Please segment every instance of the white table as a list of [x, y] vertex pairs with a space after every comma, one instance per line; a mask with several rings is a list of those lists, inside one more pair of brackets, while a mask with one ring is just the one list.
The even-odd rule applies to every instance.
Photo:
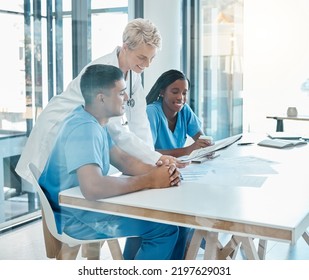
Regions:
[[[243, 173], [236, 170], [241, 167], [236, 163], [240, 160], [245, 160], [247, 156], [253, 156], [257, 159], [262, 159], [259, 165], [269, 166], [263, 159], [279, 162], [270, 165], [278, 174], [259, 174], [258, 177], [263, 176], [267, 177], [266, 181], [259, 187], [246, 186], [240, 177], [239, 186], [230, 186], [226, 183], [222, 185], [211, 182], [200, 180], [196, 182], [182, 182], [181, 186], [172, 188], [156, 190], [147, 190], [111, 198], [95, 201], [88, 201], [82, 195], [78, 187], [61, 192], [59, 197], [61, 205], [106, 213], [183, 226], [190, 227], [200, 230], [205, 230], [209, 235], [209, 240], [215, 243], [218, 233], [222, 232], [232, 234], [239, 238], [246, 237], [250, 242], [254, 238], [287, 242], [294, 244], [305, 232], [309, 224], [309, 145], [282, 150], [257, 146], [256, 143], [252, 145], [242, 146], [235, 144], [220, 152], [220, 156], [212, 162], [204, 162], [205, 169], [216, 161], [226, 159], [230, 163], [229, 175], [221, 174], [220, 166], [215, 168], [213, 172], [218, 172], [218, 178], [226, 178], [227, 182], [236, 183], [229, 180], [234, 167], [236, 172]], [[214, 250], [214, 246], [208, 244], [205, 250]], [[217, 257], [210, 251], [206, 258]], [[258, 258], [256, 252], [252, 252], [252, 258]], [[304, 238], [308, 241], [308, 237], [305, 233]], [[221, 168], [226, 168], [227, 164]]]

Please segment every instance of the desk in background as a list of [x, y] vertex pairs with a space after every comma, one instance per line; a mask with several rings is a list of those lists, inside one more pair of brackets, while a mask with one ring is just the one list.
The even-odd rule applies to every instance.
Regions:
[[[258, 159], [265, 163], [269, 162], [274, 170], [274, 174], [266, 174], [266, 181], [260, 186], [247, 185], [240, 180], [239, 186], [228, 186], [229, 181], [222, 184], [212, 182], [208, 184], [206, 180], [188, 181], [184, 180], [180, 186], [166, 189], [147, 190], [96, 201], [88, 201], [82, 195], [78, 187], [61, 192], [59, 198], [61, 205], [69, 207], [77, 208], [164, 223], [194, 228], [212, 233], [227, 233], [241, 237], [256, 238], [286, 242], [293, 244], [305, 233], [309, 223], [309, 189], [308, 185], [309, 145], [282, 150], [257, 146], [257, 144], [240, 146], [236, 143], [220, 152], [220, 157], [197, 166], [194, 168], [205, 168], [205, 176], [210, 173], [208, 167], [212, 164], [218, 163], [217, 171], [219, 177], [229, 179], [228, 174], [224, 175], [220, 174], [220, 165], [230, 163], [231, 172], [236, 165], [237, 161], [247, 158]], [[215, 238], [212, 244], [207, 243], [205, 256], [215, 256], [207, 250], [214, 250]], [[257, 253], [252, 251], [252, 257], [258, 258]], [[258, 173], [257, 177], [265, 176]], [[259, 170], [258, 165], [254, 170]]]
[[20, 155], [25, 144], [27, 140], [26, 133], [26, 132], [13, 131], [5, 130], [0, 130], [0, 223], [4, 221], [5, 221], [4, 201], [5, 197], [4, 192], [5, 183], [4, 168], [4, 162], [5, 158], [9, 158], [11, 157]]
[[284, 130], [283, 120], [287, 120], [302, 121], [309, 121], [309, 116], [301, 115], [299, 115], [295, 117], [281, 116], [268, 116], [265, 118], [275, 119], [277, 121], [276, 126], [276, 131], [279, 132], [283, 132]]

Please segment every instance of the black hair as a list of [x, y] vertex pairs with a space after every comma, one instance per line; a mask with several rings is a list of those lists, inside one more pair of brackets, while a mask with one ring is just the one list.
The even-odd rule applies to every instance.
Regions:
[[90, 104], [94, 100], [98, 93], [104, 89], [110, 89], [114, 87], [116, 81], [123, 79], [123, 74], [120, 69], [116, 67], [111, 65], [96, 64], [88, 67], [82, 75], [80, 82], [80, 88], [86, 104]]
[[180, 71], [172, 69], [165, 72], [159, 77], [149, 92], [146, 98], [147, 105], [148, 104], [150, 104], [157, 100], [158, 100], [159, 97], [161, 92], [165, 90], [168, 86], [177, 80], [187, 80], [189, 89], [190, 89], [190, 83], [189, 79], [185, 76], [185, 74]]

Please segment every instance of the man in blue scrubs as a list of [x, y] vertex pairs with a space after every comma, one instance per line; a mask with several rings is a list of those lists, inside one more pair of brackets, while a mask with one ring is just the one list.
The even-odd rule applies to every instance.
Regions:
[[[129, 155], [113, 144], [105, 126], [110, 118], [123, 115], [125, 108], [125, 103], [129, 98], [125, 91], [126, 87], [122, 72], [119, 68], [109, 65], [89, 65], [81, 79], [80, 86], [85, 102], [85, 106], [79, 106], [66, 118], [59, 133], [51, 154], [40, 177], [39, 182], [52, 206], [55, 215], [58, 232], [62, 232], [79, 239], [96, 239], [114, 237], [139, 236], [142, 240], [141, 245], [134, 259], [170, 259], [178, 236], [178, 227], [174, 226], [111, 215], [59, 206], [58, 196], [59, 192], [79, 185], [86, 199], [95, 200], [151, 188], [165, 188], [180, 185], [180, 175], [175, 165], [166, 162], [160, 166], [147, 164]], [[121, 177], [107, 176], [110, 163], [125, 174], [135, 176], [127, 177]]]

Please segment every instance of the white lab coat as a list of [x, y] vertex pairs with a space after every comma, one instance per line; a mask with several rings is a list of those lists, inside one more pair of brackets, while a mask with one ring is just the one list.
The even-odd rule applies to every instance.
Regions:
[[[27, 166], [29, 162], [33, 162], [39, 169], [42, 173], [63, 120], [79, 105], [84, 105], [84, 101], [80, 89], [80, 79], [82, 74], [89, 65], [96, 64], [104, 64], [113, 65], [119, 67], [117, 55], [118, 46], [113, 52], [97, 59], [88, 64], [74, 80], [70, 82], [66, 90], [61, 94], [53, 97], [39, 116], [33, 128], [22, 153], [16, 168], [16, 172], [25, 180], [29, 181], [29, 172]], [[132, 81], [133, 97], [136, 105], [132, 108], [126, 105], [126, 117], [128, 124], [124, 125], [124, 117], [115, 117], [110, 119], [107, 125], [108, 130], [114, 142], [122, 149], [130, 154], [139, 158], [145, 162], [155, 164], [162, 155], [153, 149], [153, 141], [146, 112], [146, 101], [140, 75], [132, 71]], [[128, 74], [127, 89], [128, 95], [130, 87], [129, 75]]]

